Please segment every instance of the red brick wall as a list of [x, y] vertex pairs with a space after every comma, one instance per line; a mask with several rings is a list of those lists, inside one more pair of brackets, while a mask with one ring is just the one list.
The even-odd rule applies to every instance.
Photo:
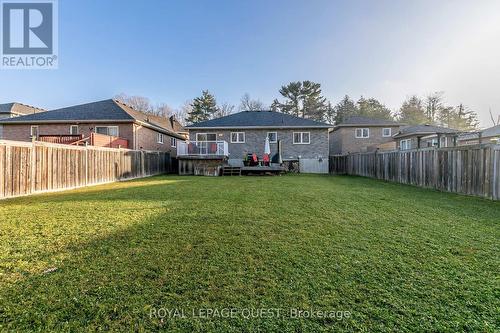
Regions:
[[[136, 124], [128, 123], [117, 124], [109, 123], [98, 124], [92, 123], [87, 124], [78, 124], [79, 128], [79, 134], [83, 134], [85, 138], [89, 136], [96, 126], [119, 126], [119, 137], [123, 138], [128, 140], [129, 149], [142, 149], [146, 150], [170, 152], [172, 156], [176, 156], [176, 148], [171, 147], [170, 136], [164, 135], [164, 144], [157, 143], [157, 132], [151, 129]], [[3, 124], [3, 139], [18, 141], [31, 141], [30, 134], [31, 124]], [[68, 123], [66, 124], [38, 124], [39, 132], [40, 135], [53, 135], [70, 134], [70, 125], [77, 125]]]
[[137, 139], [134, 149], [142, 149], [146, 150], [159, 151], [170, 152], [172, 157], [176, 156], [176, 148], [171, 147], [170, 136], [164, 135], [164, 143], [162, 144], [157, 142], [157, 132], [149, 128], [138, 125], [135, 125], [135, 136]]
[[[85, 137], [89, 137], [92, 130], [94, 130], [95, 126], [119, 126], [119, 137], [129, 140], [129, 146], [132, 146], [134, 137], [133, 128], [134, 124], [130, 123], [117, 124], [109, 123], [104, 124], [78, 124], [79, 134], [83, 134]], [[3, 124], [3, 139], [18, 141], [31, 141], [30, 134], [31, 124]], [[75, 124], [68, 123], [66, 124], [38, 124], [39, 131], [39, 135], [57, 135], [70, 134], [70, 125], [77, 125]]]

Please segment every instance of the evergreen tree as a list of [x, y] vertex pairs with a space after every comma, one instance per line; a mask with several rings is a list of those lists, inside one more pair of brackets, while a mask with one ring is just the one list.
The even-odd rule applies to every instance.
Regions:
[[292, 82], [285, 86], [282, 86], [279, 92], [286, 100], [282, 103], [277, 99], [274, 100], [271, 106], [271, 110], [275, 111], [293, 115], [298, 117], [301, 116], [301, 112], [300, 99], [301, 97], [302, 83], [299, 81], [295, 82]]
[[194, 123], [207, 120], [214, 118], [218, 111], [218, 109], [215, 97], [211, 94], [210, 94], [208, 90], [204, 90], [201, 96], [194, 99], [191, 105], [191, 109], [188, 113], [186, 121], [191, 124]]
[[478, 127], [478, 119], [477, 114], [473, 111], [469, 109], [462, 104], [461, 104], [456, 107], [443, 107], [440, 111], [437, 117], [441, 125], [451, 128], [459, 130], [467, 131], [476, 130]]
[[327, 103], [326, 98], [322, 95], [321, 84], [310, 81], [297, 81], [281, 87], [280, 94], [284, 97], [285, 101], [281, 102], [277, 99], [274, 100], [271, 106], [271, 110], [293, 115], [298, 117], [309, 118], [317, 120], [323, 120], [327, 109]]
[[333, 121], [333, 123], [338, 124], [342, 123], [345, 120], [350, 117], [358, 114], [358, 111], [355, 103], [350, 98], [348, 95], [345, 95], [343, 99], [338, 103], [337, 103], [333, 109], [334, 116]]
[[326, 98], [322, 95], [321, 84], [309, 81], [304, 81], [302, 85], [302, 92], [301, 97], [303, 109], [302, 110], [302, 117], [322, 121], [324, 118], [327, 107], [327, 103]]
[[384, 105], [374, 98], [366, 99], [362, 97], [357, 101], [357, 115], [364, 116], [374, 118], [390, 120], [394, 119], [392, 115], [390, 110]]
[[402, 105], [399, 110], [398, 116], [398, 120], [403, 123], [410, 125], [427, 124], [428, 120], [426, 116], [426, 112], [423, 106], [423, 101], [418, 97], [414, 95], [404, 101]]

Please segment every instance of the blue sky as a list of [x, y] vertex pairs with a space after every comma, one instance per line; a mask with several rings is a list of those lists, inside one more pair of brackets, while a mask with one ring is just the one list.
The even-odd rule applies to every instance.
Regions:
[[276, 96], [281, 85], [294, 80], [311, 80], [321, 83], [326, 97], [336, 103], [343, 95], [375, 97], [395, 110], [404, 98], [412, 94], [425, 95], [434, 91], [445, 91], [449, 104], [463, 103], [478, 111], [484, 126], [489, 125], [488, 108], [500, 114], [500, 96], [498, 92], [500, 77], [500, 1], [494, 1], [310, 1], [103, 1], [93, 0], [79, 1], [59, 0], [59, 69], [27, 71], [0, 70], [0, 102], [17, 101], [50, 109], [95, 100], [109, 98], [120, 93], [146, 96], [156, 103], [165, 102], [174, 108], [199, 95], [202, 89], [208, 89], [216, 95], [218, 101], [236, 104], [245, 92], [269, 105]]

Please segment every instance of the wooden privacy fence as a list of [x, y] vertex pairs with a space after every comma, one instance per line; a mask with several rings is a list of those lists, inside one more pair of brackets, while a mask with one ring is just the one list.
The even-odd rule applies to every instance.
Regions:
[[105, 183], [120, 180], [137, 178], [169, 172], [171, 167], [170, 153], [106, 148], [89, 146], [85, 147], [56, 144], [41, 142], [29, 143], [0, 140], [0, 198], [12, 197], [40, 192], [52, 191]]
[[464, 146], [449, 148], [431, 148], [403, 151], [361, 153], [345, 155], [330, 156], [330, 173], [337, 174], [357, 175], [440, 190], [457, 193], [479, 196], [496, 200], [500, 200], [500, 145], [483, 145], [479, 146]]

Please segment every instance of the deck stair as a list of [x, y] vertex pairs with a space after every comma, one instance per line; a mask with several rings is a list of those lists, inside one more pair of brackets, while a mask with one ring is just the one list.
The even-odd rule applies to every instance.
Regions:
[[228, 166], [224, 166], [222, 171], [222, 175], [225, 176], [241, 176], [241, 167]]

